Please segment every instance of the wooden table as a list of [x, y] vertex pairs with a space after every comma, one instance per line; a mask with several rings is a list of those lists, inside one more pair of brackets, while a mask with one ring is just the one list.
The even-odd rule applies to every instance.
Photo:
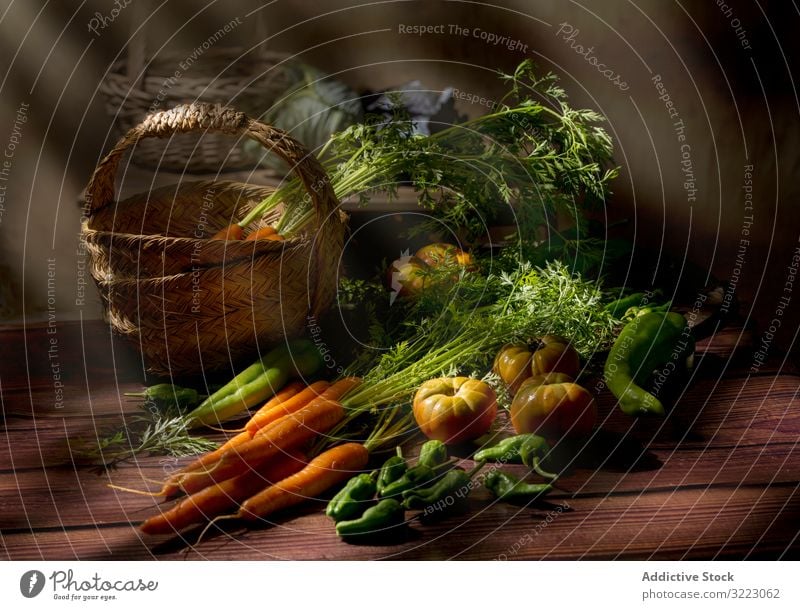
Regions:
[[[67, 437], [93, 437], [96, 429], [120, 422], [138, 407], [121, 393], [142, 388], [141, 364], [134, 350], [112, 338], [101, 321], [45, 326], [0, 328], [0, 383], [4, 418], [0, 457], [0, 557], [17, 560], [50, 559], [151, 559], [592, 559], [797, 558], [800, 521], [800, 422], [798, 370], [773, 357], [755, 374], [749, 375], [751, 333], [732, 326], [699, 344], [701, 355], [692, 386], [666, 420], [633, 420], [617, 412], [607, 394], [600, 395], [601, 429], [547, 503], [529, 507], [491, 503], [484, 489], [474, 491], [465, 510], [433, 522], [414, 522], [405, 533], [380, 545], [349, 545], [338, 540], [319, 502], [276, 518], [274, 525], [247, 531], [234, 527], [216, 533], [192, 548], [197, 531], [183, 538], [143, 538], [135, 525], [153, 512], [156, 499], [110, 489], [106, 483], [135, 488], [157, 488], [152, 482], [177, 465], [175, 460], [148, 456], [102, 475], [74, 466], [65, 442]], [[63, 397], [56, 395], [55, 372], [64, 386]]]

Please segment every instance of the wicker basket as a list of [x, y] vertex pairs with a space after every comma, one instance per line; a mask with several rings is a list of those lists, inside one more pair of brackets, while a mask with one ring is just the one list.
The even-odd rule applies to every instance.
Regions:
[[[145, 59], [143, 35], [133, 37], [127, 58], [114, 63], [98, 89], [105, 101], [106, 113], [113, 117], [119, 134], [124, 134], [142, 121], [147, 114], [192, 102], [231, 104], [252, 116], [261, 116], [298, 78], [288, 54], [261, 50], [249, 51], [235, 47], [213, 47], [207, 50], [186, 71], [180, 71], [180, 78], [174, 78], [179, 66], [186, 64], [186, 52], [161, 53], [155, 58]], [[217, 134], [188, 134], [171, 139], [168, 144], [147, 140], [136, 146], [132, 154], [132, 161], [137, 165], [181, 172], [202, 173], [253, 167], [259, 160], [258, 155]]]
[[[90, 212], [81, 229], [90, 255], [91, 271], [103, 300], [106, 316], [113, 329], [138, 343], [149, 371], [162, 375], [188, 375], [218, 369], [305, 330], [309, 315], [319, 316], [334, 299], [345, 225], [328, 178], [319, 162], [288, 134], [223, 106], [192, 104], [153, 114], [128, 132], [99, 164], [87, 188], [86, 201]], [[209, 240], [204, 238], [243, 216], [273, 189], [234, 182], [196, 182], [157, 189], [114, 204], [114, 179], [120, 160], [127, 149], [144, 138], [204, 132], [251, 138], [284, 159], [304, 183], [317, 212], [316, 223], [304, 234], [282, 242]]]

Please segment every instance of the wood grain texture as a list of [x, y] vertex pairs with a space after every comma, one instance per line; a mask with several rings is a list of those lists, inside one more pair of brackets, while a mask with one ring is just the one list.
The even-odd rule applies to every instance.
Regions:
[[10, 559], [499, 559], [578, 559], [797, 558], [800, 547], [800, 411], [797, 407], [800, 379], [796, 368], [782, 358], [772, 358], [755, 374], [749, 374], [749, 349], [740, 342], [748, 334], [733, 326], [699, 343], [702, 354], [691, 386], [664, 420], [631, 420], [614, 408], [613, 399], [604, 391], [598, 398], [601, 428], [577, 454], [570, 447], [555, 447], [554, 458], [566, 471], [548, 502], [526, 507], [495, 503], [479, 486], [460, 510], [433, 520], [414, 519], [409, 527], [374, 545], [349, 545], [337, 539], [320, 501], [276, 516], [275, 521], [248, 531], [233, 524], [192, 547], [200, 531], [150, 539], [140, 536], [135, 526], [153, 511], [160, 500], [109, 488], [108, 483], [143, 490], [157, 490], [157, 482], [186, 460], [148, 456], [101, 475], [74, 465], [66, 440], [78, 436], [92, 438], [98, 430], [124, 422], [138, 407], [122, 393], [140, 389], [143, 381], [135, 352], [109, 335], [102, 322], [58, 326], [60, 345], [86, 357], [67, 366], [63, 407], [53, 408], [52, 376], [47, 366], [46, 327], [0, 329], [0, 347], [27, 342], [29, 360], [0, 361], [3, 415], [0, 437], [0, 557]]

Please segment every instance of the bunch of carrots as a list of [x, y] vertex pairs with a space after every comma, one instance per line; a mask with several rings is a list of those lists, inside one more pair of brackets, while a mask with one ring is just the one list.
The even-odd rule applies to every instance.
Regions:
[[332, 440], [337, 424], [342, 425], [357, 413], [342, 407], [342, 397], [362, 383], [359, 378], [347, 377], [332, 383], [318, 381], [306, 386], [297, 381], [289, 384], [258, 410], [238, 433], [217, 449], [202, 456], [167, 479], [158, 495], [169, 499], [181, 494], [186, 494], [170, 508], [144, 521], [140, 530], [151, 535], [174, 533], [194, 525], [223, 518], [236, 518], [250, 523], [319, 495], [348, 479], [366, 466], [371, 450], [383, 443], [389, 433], [393, 434], [408, 424], [391, 425], [394, 412], [363, 443], [347, 442], [333, 446], [310, 459], [303, 448], [327, 434]]

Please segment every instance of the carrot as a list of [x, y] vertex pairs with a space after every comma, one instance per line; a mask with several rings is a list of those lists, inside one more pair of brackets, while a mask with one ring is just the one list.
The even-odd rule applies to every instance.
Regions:
[[144, 521], [139, 528], [143, 533], [153, 535], [173, 533], [190, 526], [218, 516], [235, 508], [238, 504], [269, 486], [287, 478], [299, 471], [306, 465], [306, 461], [301, 453], [295, 451], [283, 455], [258, 470], [252, 470], [235, 477], [210, 486], [182, 500], [169, 509]]
[[263, 428], [284, 416], [299, 410], [317, 398], [334, 400], [338, 400], [350, 389], [361, 381], [356, 378], [345, 378], [328, 387], [327, 382], [317, 382], [298, 394], [290, 400], [268, 409], [260, 409], [246, 425], [246, 429], [253, 435]]
[[260, 519], [277, 511], [293, 506], [323, 493], [332, 487], [348, 479], [366, 466], [370, 454], [363, 445], [356, 443], [347, 443], [328, 450], [313, 459], [308, 465], [298, 472], [258, 493], [242, 503], [235, 517], [250, 521]]
[[296, 447], [333, 428], [345, 415], [343, 407], [336, 401], [318, 398], [300, 410], [277, 421], [263, 429], [252, 439], [228, 450], [209, 469], [187, 472], [177, 478], [176, 483], [184, 492], [191, 494], [217, 482], [239, 475], [247, 470], [257, 468], [279, 453]]
[[[204, 454], [174, 474], [165, 482], [160, 495], [167, 497], [175, 496], [180, 490], [178, 479], [185, 473], [210, 467], [228, 450], [238, 446], [252, 438], [252, 434], [245, 429], [241, 433], [234, 436], [215, 450]], [[293, 381], [276, 394], [262, 406], [260, 410], [271, 409], [292, 398], [302, 389], [303, 385], [301, 381]]]
[[242, 227], [235, 223], [218, 230], [219, 231], [208, 239], [217, 240], [243, 240], [244, 231]]
[[253, 241], [261, 239], [270, 239], [277, 234], [276, 230], [270, 226], [265, 226], [250, 233], [245, 239], [245, 241]]

